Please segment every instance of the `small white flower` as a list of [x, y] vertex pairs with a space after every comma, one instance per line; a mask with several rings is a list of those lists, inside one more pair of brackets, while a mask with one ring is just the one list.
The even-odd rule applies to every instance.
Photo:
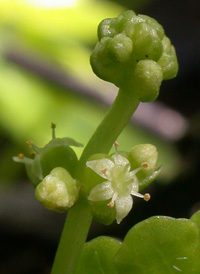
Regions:
[[93, 160], [86, 163], [87, 167], [91, 168], [93, 171], [106, 180], [93, 188], [90, 193], [88, 197], [89, 200], [94, 201], [111, 200], [108, 204], [109, 207], [113, 207], [115, 204], [116, 212], [116, 217], [117, 223], [120, 223], [123, 218], [129, 213], [133, 205], [133, 200], [131, 196], [132, 195], [145, 199], [146, 201], [150, 199], [150, 195], [148, 194], [143, 195], [139, 193], [138, 194], [139, 186], [138, 180], [135, 174], [143, 168], [145, 168], [145, 164], [138, 168], [130, 172], [130, 164], [128, 160], [124, 157], [118, 154], [116, 149], [116, 153], [112, 156], [111, 155], [112, 160], [105, 158], [98, 160]]

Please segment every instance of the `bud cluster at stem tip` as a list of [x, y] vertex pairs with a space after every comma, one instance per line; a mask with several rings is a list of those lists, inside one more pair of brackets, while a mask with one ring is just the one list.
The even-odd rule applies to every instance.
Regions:
[[125, 90], [127, 89], [132, 91], [140, 101], [146, 102], [155, 100], [157, 98], [162, 80], [172, 79], [177, 75], [178, 69], [178, 64], [175, 50], [169, 39], [165, 35], [163, 27], [154, 19], [148, 16], [142, 15], [136, 15], [133, 11], [130, 10], [123, 12], [116, 18], [109, 18], [104, 20], [99, 24], [98, 31], [98, 35], [99, 41], [91, 55], [90, 61], [93, 70], [96, 75], [102, 79], [108, 81]]

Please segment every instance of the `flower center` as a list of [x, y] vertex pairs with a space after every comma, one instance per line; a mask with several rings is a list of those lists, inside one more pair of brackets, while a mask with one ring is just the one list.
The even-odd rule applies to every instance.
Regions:
[[130, 195], [132, 188], [133, 178], [132, 178], [130, 173], [128, 170], [128, 166], [117, 165], [111, 169], [110, 172], [111, 182], [113, 190], [119, 195], [117, 196], [126, 196]]

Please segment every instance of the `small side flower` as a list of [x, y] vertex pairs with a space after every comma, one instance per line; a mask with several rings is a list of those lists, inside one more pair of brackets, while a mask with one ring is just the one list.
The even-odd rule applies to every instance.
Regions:
[[142, 169], [146, 168], [147, 164], [145, 163], [141, 165], [142, 166], [134, 170], [130, 171], [131, 166], [128, 159], [118, 154], [117, 149], [115, 154], [111, 156], [111, 160], [106, 158], [98, 160], [88, 161], [86, 164], [87, 166], [100, 176], [105, 179], [105, 181], [95, 186], [91, 191], [88, 197], [89, 200], [93, 201], [97, 201], [110, 200], [108, 204], [111, 208], [115, 206], [116, 210], [116, 218], [118, 225], [124, 217], [126, 217], [132, 208], [133, 204], [133, 200], [131, 195], [136, 196], [142, 198], [147, 201], [151, 198], [149, 194], [144, 195], [139, 193], [139, 185], [136, 173]]

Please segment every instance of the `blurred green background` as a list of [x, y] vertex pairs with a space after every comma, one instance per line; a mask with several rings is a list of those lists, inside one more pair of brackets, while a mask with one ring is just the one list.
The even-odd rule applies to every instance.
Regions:
[[[34, 198], [34, 190], [28, 181], [23, 166], [12, 161], [12, 157], [20, 152], [29, 153], [26, 141], [30, 140], [42, 147], [51, 137], [50, 122], [57, 123], [56, 135], [61, 137], [70, 136], [85, 145], [102, 119], [117, 93], [116, 87], [97, 78], [92, 72], [89, 62], [89, 56], [97, 40], [96, 30], [99, 22], [106, 17], [115, 17], [122, 11], [129, 8], [156, 18], [164, 27], [176, 48], [180, 65], [179, 78], [163, 84], [159, 99], [156, 103], [141, 104], [134, 117], [118, 139], [121, 150], [128, 150], [137, 143], [151, 143], [157, 146], [159, 153], [159, 164], [163, 165], [163, 171], [158, 180], [150, 189], [153, 201], [147, 205], [137, 201], [133, 213], [119, 226], [104, 227], [94, 223], [89, 238], [102, 234], [113, 235], [117, 237], [123, 237], [128, 228], [142, 219], [155, 214], [164, 214], [176, 217], [189, 217], [192, 212], [200, 207], [197, 170], [199, 158], [199, 106], [197, 96], [196, 74], [199, 68], [197, 60], [199, 42], [197, 35], [199, 28], [197, 12], [197, 1], [183, 1], [181, 6], [169, 0], [164, 2], [156, 0], [115, 1], [75, 0], [68, 1], [0, 0], [0, 156], [0, 215], [1, 247], [3, 251], [0, 266], [0, 273], [49, 273], [65, 216], [46, 211]], [[82, 149], [78, 148], [76, 152], [80, 156]], [[185, 22], [190, 16], [194, 20]], [[177, 17], [177, 9], [180, 13]]]

